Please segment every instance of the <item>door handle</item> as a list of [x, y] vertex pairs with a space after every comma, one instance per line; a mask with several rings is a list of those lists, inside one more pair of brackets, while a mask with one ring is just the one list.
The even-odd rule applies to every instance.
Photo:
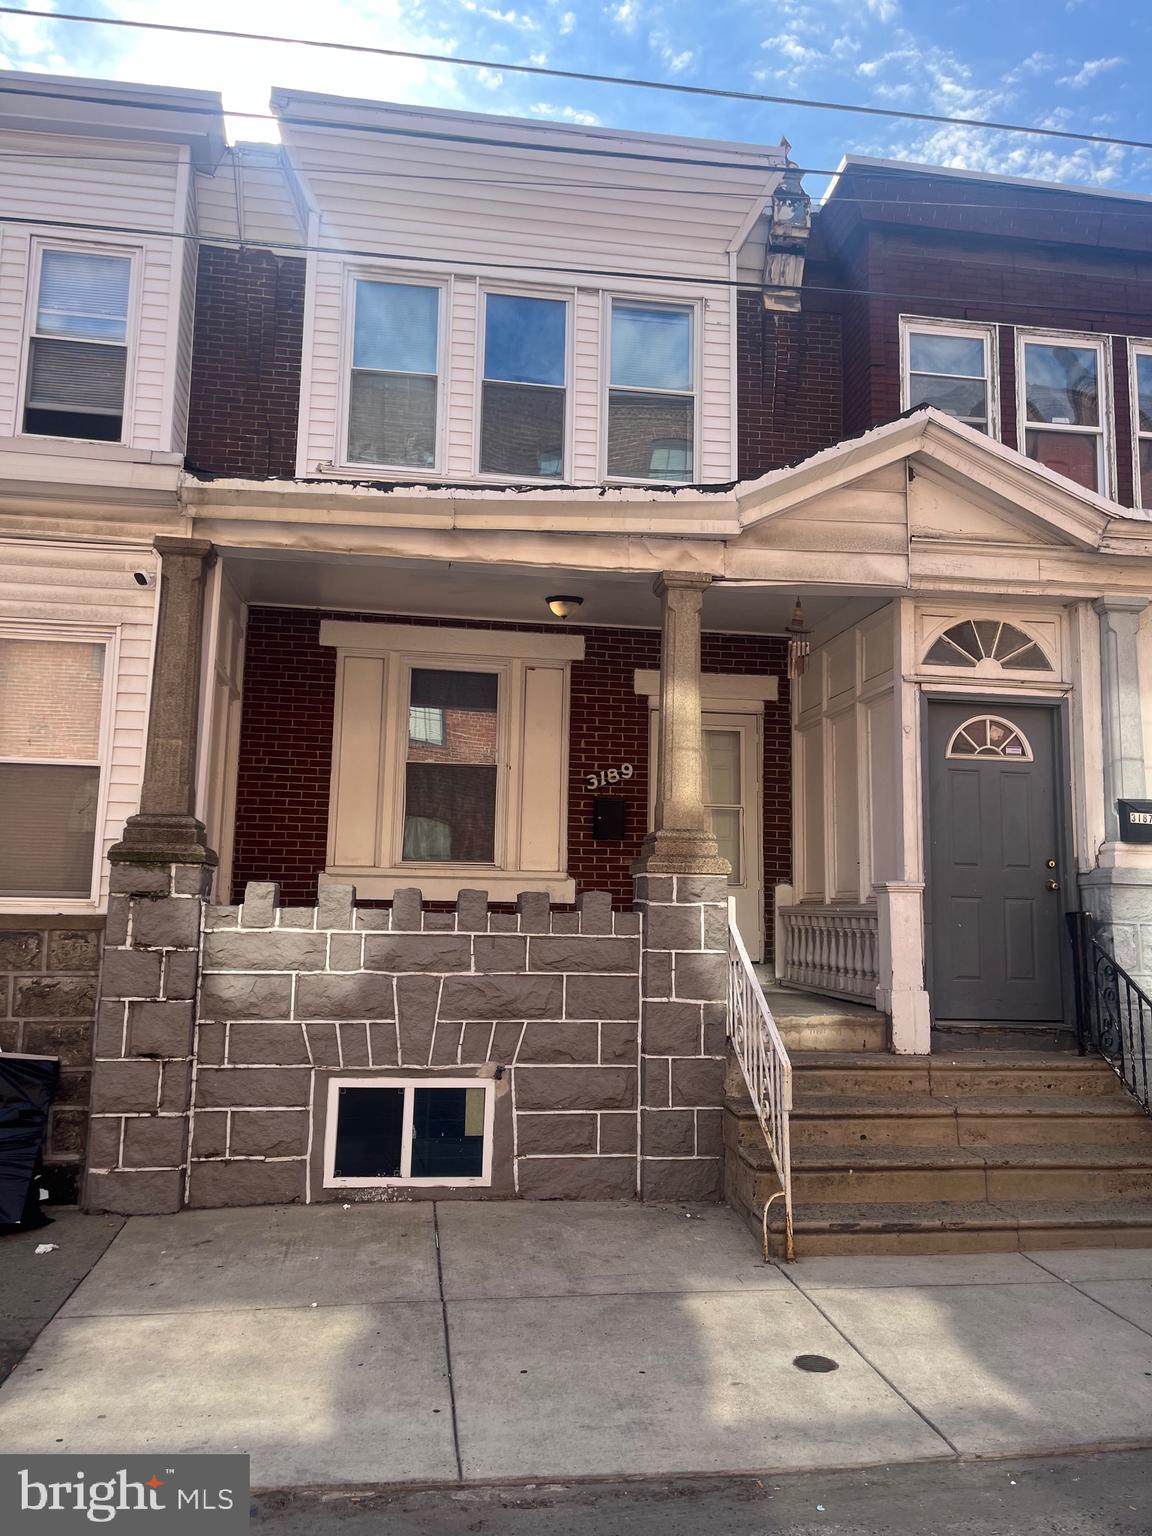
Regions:
[[1048, 892], [1058, 892], [1060, 889], [1060, 885], [1058, 881], [1054, 879], [1050, 879], [1046, 881], [1045, 887]]

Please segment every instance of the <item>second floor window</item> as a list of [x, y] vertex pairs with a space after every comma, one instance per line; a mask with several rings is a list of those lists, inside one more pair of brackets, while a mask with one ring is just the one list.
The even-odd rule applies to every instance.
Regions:
[[1023, 447], [1028, 456], [1091, 490], [1106, 491], [1103, 399], [1102, 390], [1102, 344], [1089, 338], [1021, 337], [1019, 363]]
[[132, 264], [130, 256], [68, 249], [43, 248], [39, 252], [35, 308], [32, 321], [23, 426], [28, 433], [103, 441], [120, 442], [123, 435], [128, 339], [128, 317]]
[[488, 293], [484, 305], [484, 348], [479, 469], [483, 473], [523, 477], [563, 477], [565, 468], [566, 356], [567, 305], [561, 300]]
[[1152, 349], [1133, 350], [1132, 389], [1136, 453], [1136, 504], [1144, 509], [1152, 508]]
[[348, 462], [419, 469], [433, 468], [437, 459], [439, 322], [440, 289], [435, 286], [364, 280], [356, 280], [353, 319], [352, 364], [349, 401]]
[[991, 366], [991, 332], [983, 327], [954, 327], [909, 323], [904, 329], [903, 368], [903, 406], [905, 410], [924, 405], [932, 406], [983, 432], [995, 431], [992, 414]]
[[693, 352], [693, 314], [691, 308], [618, 300], [612, 303], [609, 384], [607, 408], [607, 473], [610, 478], [688, 481], [692, 479], [695, 406]]

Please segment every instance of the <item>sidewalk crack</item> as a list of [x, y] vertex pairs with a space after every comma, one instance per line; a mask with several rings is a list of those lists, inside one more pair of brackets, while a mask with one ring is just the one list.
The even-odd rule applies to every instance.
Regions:
[[463, 1482], [463, 1471], [458, 1414], [453, 1370], [449, 1322], [444, 1285], [442, 1255], [437, 1200], [432, 1204], [438, 1287], [441, 1311], [451, 1417], [453, 1443], [457, 1480]]

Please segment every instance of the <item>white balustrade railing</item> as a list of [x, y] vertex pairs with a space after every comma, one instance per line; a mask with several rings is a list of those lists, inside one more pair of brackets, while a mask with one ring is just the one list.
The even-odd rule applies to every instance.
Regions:
[[781, 981], [874, 1005], [878, 978], [878, 915], [874, 906], [820, 907], [788, 906], [779, 911], [779, 929], [783, 951], [778, 962], [778, 974]]
[[729, 1035], [782, 1189], [765, 1201], [762, 1227], [764, 1259], [768, 1262], [768, 1211], [774, 1200], [784, 1199], [786, 1257], [790, 1262], [795, 1258], [794, 1241], [789, 1117], [792, 1105], [792, 1069], [790, 1060], [737, 927], [731, 902], [729, 918]]

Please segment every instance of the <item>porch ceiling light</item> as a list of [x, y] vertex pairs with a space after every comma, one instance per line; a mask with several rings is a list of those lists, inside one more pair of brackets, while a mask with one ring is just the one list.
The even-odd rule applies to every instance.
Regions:
[[584, 600], [582, 596], [557, 594], [546, 597], [547, 605], [554, 616], [563, 620], [567, 619], [582, 605]]

